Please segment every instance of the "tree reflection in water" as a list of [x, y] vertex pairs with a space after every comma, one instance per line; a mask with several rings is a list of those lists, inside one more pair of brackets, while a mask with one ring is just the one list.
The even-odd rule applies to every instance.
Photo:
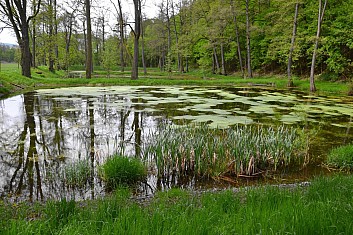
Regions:
[[[144, 129], [148, 130], [157, 124], [151, 117], [140, 112], [138, 107], [132, 106], [132, 101], [126, 99], [123, 108], [110, 107], [107, 103], [111, 97], [104, 95], [96, 100], [88, 97], [67, 99], [61, 99], [39, 96], [34, 93], [29, 93], [13, 98], [14, 103], [3, 102], [2, 107], [0, 127], [0, 172], [0, 193], [2, 198], [7, 198], [14, 201], [22, 201], [26, 200], [33, 201], [64, 198], [71, 199], [92, 199], [105, 193], [102, 183], [97, 176], [97, 169], [105, 160], [109, 156], [116, 154], [126, 155], [139, 157], [141, 153], [141, 146], [144, 136]], [[75, 188], [65, 186], [64, 171], [65, 165], [85, 159], [90, 161], [90, 179], [85, 188]], [[13, 115], [9, 115], [10, 109], [16, 107]]]

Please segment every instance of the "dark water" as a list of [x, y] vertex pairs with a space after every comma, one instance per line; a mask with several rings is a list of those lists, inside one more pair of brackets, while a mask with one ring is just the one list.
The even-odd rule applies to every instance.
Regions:
[[[31, 201], [66, 198], [79, 200], [96, 198], [105, 194], [104, 185], [97, 176], [97, 170], [109, 155], [119, 154], [139, 157], [150, 133], [163, 123], [182, 124], [193, 122], [207, 122], [211, 126], [223, 128], [232, 125], [240, 124], [255, 125], [259, 124], [278, 125], [282, 124], [305, 128], [309, 131], [315, 131], [316, 137], [310, 144], [310, 154], [323, 159], [332, 147], [351, 142], [353, 136], [351, 130], [353, 111], [353, 99], [338, 97], [313, 97], [300, 93], [285, 91], [229, 87], [225, 88], [209, 87], [205, 88], [195, 87], [120, 87], [86, 88], [70, 88], [38, 91], [0, 100], [0, 197], [16, 201], [27, 200]], [[171, 176], [167, 179], [159, 179], [151, 172], [148, 185], [143, 185], [136, 191], [147, 194], [157, 190], [177, 186], [187, 188], [228, 187], [228, 183], [224, 181], [214, 182], [202, 181], [191, 178], [179, 178]], [[65, 166], [80, 160], [88, 160], [91, 171], [86, 186], [79, 189], [68, 187], [65, 182]], [[279, 182], [308, 180], [313, 174], [320, 174], [324, 172], [320, 167], [308, 168], [272, 177]], [[260, 182], [246, 179], [236, 182], [247, 184]]]

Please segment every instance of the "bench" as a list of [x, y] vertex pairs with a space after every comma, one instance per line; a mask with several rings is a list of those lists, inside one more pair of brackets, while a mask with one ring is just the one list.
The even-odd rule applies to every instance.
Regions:
[[83, 71], [72, 71], [68, 73], [68, 78], [82, 78], [85, 72]]

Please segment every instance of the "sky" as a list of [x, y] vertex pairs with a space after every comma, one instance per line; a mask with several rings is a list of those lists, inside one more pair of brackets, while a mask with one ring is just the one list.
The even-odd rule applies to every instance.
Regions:
[[[144, 4], [143, 11], [143, 12], [148, 18], [152, 18], [158, 14], [158, 9], [157, 5], [163, 0], [142, 0], [142, 4]], [[4, 29], [0, 34], [0, 43], [4, 43], [17, 44], [17, 41], [15, 36], [11, 29]], [[122, 8], [124, 13], [131, 15], [133, 15], [133, 1], [131, 0], [124, 0], [122, 1], [123, 5]], [[110, 1], [108, 0], [98, 0], [99, 3], [103, 3], [107, 6], [111, 5]], [[115, 9], [112, 6], [111, 9]], [[2, 26], [4, 25], [0, 25], [0, 27]]]

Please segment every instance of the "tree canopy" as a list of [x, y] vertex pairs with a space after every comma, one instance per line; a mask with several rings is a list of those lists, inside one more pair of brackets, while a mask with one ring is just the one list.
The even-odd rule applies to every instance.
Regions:
[[[98, 3], [92, 3], [92, 23], [91, 30], [92, 40], [93, 65], [111, 69], [114, 65], [123, 71], [125, 66], [140, 65], [158, 67], [162, 70], [186, 72], [191, 68], [225, 75], [237, 72], [244, 74], [275, 73], [286, 74], [289, 68], [289, 75], [300, 76], [309, 78], [313, 54], [316, 53], [314, 67], [316, 75], [320, 74], [323, 78], [333, 80], [350, 78], [353, 68], [352, 60], [353, 56], [353, 12], [351, 8], [353, 0], [332, 0], [327, 2], [320, 26], [320, 38], [318, 35], [319, 5], [321, 1], [295, 0], [161, 0], [158, 6], [158, 15], [153, 18], [147, 18], [144, 14], [146, 10], [143, 4], [139, 7], [140, 1], [124, 1], [137, 7], [138, 12], [131, 13], [124, 4], [109, 8]], [[64, 2], [48, 0], [41, 2], [39, 11], [38, 1], [31, 1], [26, 7], [31, 16], [21, 21], [29, 23], [28, 27], [31, 53], [33, 60], [32, 65], [49, 65], [56, 69], [67, 69], [74, 65], [85, 65], [89, 39], [86, 4], [73, 0]], [[11, 15], [18, 16], [7, 9], [15, 9], [20, 1], [0, 0], [1, 12], [10, 17], [7, 23], [11, 25]], [[12, 24], [15, 29], [21, 32], [21, 28]], [[144, 43], [136, 43], [142, 37]], [[19, 21], [14, 19], [14, 24]]]

